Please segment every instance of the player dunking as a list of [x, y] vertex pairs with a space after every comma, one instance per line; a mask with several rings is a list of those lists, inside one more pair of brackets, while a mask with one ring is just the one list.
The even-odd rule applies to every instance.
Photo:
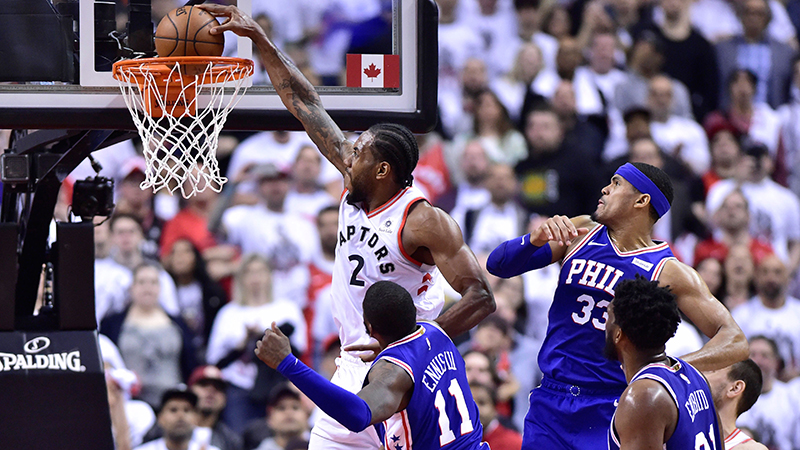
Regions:
[[665, 344], [675, 333], [681, 319], [674, 295], [666, 288], [658, 286], [658, 282], [638, 276], [632, 280], [626, 280], [618, 284], [615, 299], [609, 304], [604, 355], [615, 362], [621, 362], [628, 385], [619, 400], [619, 405], [612, 419], [608, 434], [608, 450], [617, 450], [623, 448], [682, 450], [689, 449], [722, 450], [721, 429], [709, 384], [700, 372], [685, 361], [665, 355]]
[[614, 410], [614, 403], [626, 387], [626, 380], [618, 364], [604, 359], [602, 353], [606, 323], [608, 319], [607, 306], [613, 298], [617, 283], [638, 274], [670, 286], [680, 309], [710, 340], [699, 350], [683, 357], [700, 370], [720, 369], [748, 357], [748, 346], [744, 335], [723, 305], [715, 299], [697, 273], [675, 259], [667, 244], [651, 241], [652, 226], [670, 207], [673, 189], [668, 176], [661, 170], [647, 164], [629, 163], [620, 167], [603, 191], [593, 217], [583, 216], [570, 219], [564, 216], [551, 217], [531, 234], [505, 242], [493, 251], [487, 262], [488, 272], [507, 278], [557, 262], [562, 263], [558, 286], [548, 316], [548, 328], [539, 356], [539, 365], [544, 376], [541, 386], [532, 391], [523, 436], [523, 449], [606, 449], [606, 431]]
[[[209, 4], [200, 6], [215, 15], [227, 17], [225, 23], [211, 31], [217, 34], [227, 30], [250, 38], [258, 47], [263, 64], [284, 105], [301, 123], [318, 148], [344, 176], [345, 188], [340, 207], [339, 232], [331, 291], [333, 296], [332, 308], [343, 348], [351, 350], [365, 349], [370, 340], [364, 329], [361, 309], [364, 292], [378, 280], [394, 281], [411, 293], [419, 319], [435, 320], [452, 337], [470, 329], [495, 309], [494, 301], [477, 259], [464, 242], [457, 225], [446, 213], [430, 205], [412, 184], [412, 172], [420, 156], [414, 135], [404, 127], [392, 124], [374, 125], [353, 143], [348, 141], [323, 107], [314, 88], [288, 58], [276, 48], [256, 22], [235, 7]], [[309, 448], [373, 449], [381, 444], [371, 427], [365, 433], [353, 434], [328, 416], [322, 416], [312, 431]], [[355, 392], [360, 389], [369, 366], [359, 358], [343, 350], [332, 382]], [[459, 302], [439, 317], [444, 301], [440, 279], [441, 275], [463, 296]]]
[[360, 431], [372, 424], [378, 424], [385, 450], [415, 449], [436, 450], [445, 446], [450, 450], [489, 450], [488, 444], [482, 443], [483, 432], [478, 409], [469, 389], [464, 362], [452, 341], [434, 322], [415, 322], [416, 310], [410, 294], [398, 284], [386, 280], [374, 284], [367, 290], [363, 303], [364, 323], [370, 334], [378, 341], [381, 351], [368, 373], [366, 386], [355, 395], [329, 382], [291, 355], [289, 341], [274, 324], [257, 345], [256, 354], [260, 359], [286, 376], [323, 410], [329, 413], [350, 430]]

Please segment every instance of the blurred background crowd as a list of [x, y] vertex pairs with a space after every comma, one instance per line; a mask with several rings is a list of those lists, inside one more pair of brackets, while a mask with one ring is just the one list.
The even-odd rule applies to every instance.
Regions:
[[[676, 189], [673, 207], [655, 226], [653, 239], [668, 241], [681, 261], [695, 267], [716, 298], [728, 307], [751, 343], [751, 354], [766, 379], [760, 400], [738, 420], [771, 449], [800, 449], [800, 183], [800, 64], [797, 34], [800, 29], [800, 0], [439, 0], [439, 124], [434, 132], [418, 136], [421, 157], [414, 179], [432, 203], [451, 213], [480, 261], [501, 242], [525, 234], [554, 213], [570, 216], [593, 213], [602, 189], [618, 166], [627, 161], [649, 163], [668, 172]], [[116, 212], [110, 219], [98, 218], [95, 235], [97, 319], [103, 336], [115, 433], [132, 447], [170, 433], [176, 422], [155, 415], [176, 385], [185, 382], [196, 396], [193, 439], [223, 449], [302, 449], [315, 416], [314, 404], [253, 356], [254, 343], [273, 320], [289, 335], [296, 355], [328, 377], [333, 373], [340, 346], [328, 296], [337, 235], [341, 176], [302, 132], [274, 132], [222, 134], [218, 156], [229, 183], [220, 195], [209, 190], [188, 200], [140, 190], [145, 168], [138, 142], [126, 142], [94, 153], [105, 175], [116, 180]], [[458, 337], [486, 435], [494, 450], [518, 449], [528, 393], [539, 381], [536, 357], [547, 327], [547, 314], [560, 268], [551, 266], [507, 281], [490, 276], [498, 310], [467, 335]], [[253, 16], [316, 85], [343, 85], [344, 54], [391, 52], [391, 0], [253, 0]], [[706, 339], [686, 320], [669, 344], [668, 353], [678, 356], [698, 349]], [[70, 181], [63, 187], [55, 220], [69, 220]], [[153, 1], [155, 21], [182, 2]], [[71, 181], [95, 174], [87, 163], [72, 173]], [[261, 68], [255, 82], [270, 82]], [[451, 289], [447, 302], [459, 301]]]

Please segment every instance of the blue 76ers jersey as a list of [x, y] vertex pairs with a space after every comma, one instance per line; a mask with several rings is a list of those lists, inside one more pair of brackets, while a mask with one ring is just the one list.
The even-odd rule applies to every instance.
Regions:
[[587, 234], [572, 251], [565, 256], [559, 276], [559, 282], [548, 315], [548, 330], [539, 355], [539, 364], [543, 374], [548, 378], [568, 384], [607, 391], [617, 389], [621, 393], [627, 384], [619, 362], [607, 360], [603, 355], [605, 339], [604, 331], [608, 317], [607, 308], [614, 296], [614, 288], [620, 281], [633, 278], [639, 274], [651, 280], [657, 280], [666, 262], [674, 257], [666, 242], [661, 242], [654, 246], [622, 253], [611, 240], [605, 226], [599, 225]]
[[482, 446], [483, 430], [479, 418], [479, 412], [471, 394], [463, 360], [453, 342], [435, 323], [419, 321], [415, 332], [390, 345], [380, 353], [373, 364], [383, 360], [398, 365], [408, 373], [414, 381], [413, 393], [407, 407], [378, 426], [378, 433], [386, 450], [431, 450], [443, 448], [450, 450], [477, 450]]
[[[724, 442], [721, 435], [721, 429], [717, 421], [717, 415], [709, 385], [703, 375], [696, 369], [684, 361], [673, 357], [674, 363], [670, 366], [660, 363], [650, 364], [642, 368], [631, 380], [631, 385], [638, 380], [645, 379], [655, 380], [664, 386], [671, 396], [678, 410], [678, 418], [675, 430], [665, 444], [665, 450], [683, 450], [687, 449], [706, 450], [724, 450]], [[615, 428], [615, 415], [611, 421], [609, 432], [608, 446], [609, 450], [620, 450], [620, 442]]]

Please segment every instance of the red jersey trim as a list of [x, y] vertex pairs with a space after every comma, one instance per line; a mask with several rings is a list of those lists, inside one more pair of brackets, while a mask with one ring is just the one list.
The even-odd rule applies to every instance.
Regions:
[[367, 214], [367, 218], [371, 218], [380, 213], [384, 211], [394, 204], [404, 193], [408, 191], [409, 187], [406, 187], [400, 191], [393, 197], [385, 203]]
[[422, 262], [415, 260], [411, 255], [407, 253], [403, 245], [402, 238], [402, 234], [405, 224], [407, 220], [409, 210], [411, 206], [422, 200], [427, 200], [423, 197], [417, 197], [409, 202], [403, 214], [403, 218], [398, 231], [397, 236], [398, 242], [398, 246], [402, 254], [408, 261], [412, 263], [418, 267], [422, 267]]
[[[585, 246], [589, 239], [595, 235], [600, 230], [602, 226], [601, 224], [597, 224], [594, 229], [591, 230], [588, 234], [584, 236], [575, 248], [571, 251], [564, 257], [563, 261], [566, 261], [574, 255], [578, 251]], [[545, 244], [548, 245], [550, 244]]]

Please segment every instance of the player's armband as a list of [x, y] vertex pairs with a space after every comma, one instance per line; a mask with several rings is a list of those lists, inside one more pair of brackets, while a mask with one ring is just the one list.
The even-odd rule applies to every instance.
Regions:
[[352, 432], [360, 432], [367, 428], [372, 422], [372, 412], [366, 401], [354, 394], [332, 383], [304, 364], [290, 353], [278, 366], [277, 370], [291, 381], [317, 405], [326, 413]]
[[530, 234], [504, 242], [492, 251], [487, 260], [486, 267], [490, 274], [503, 278], [508, 278], [519, 275], [528, 271], [544, 267], [552, 263], [552, 250], [548, 243], [541, 247], [534, 246], [530, 242]]

